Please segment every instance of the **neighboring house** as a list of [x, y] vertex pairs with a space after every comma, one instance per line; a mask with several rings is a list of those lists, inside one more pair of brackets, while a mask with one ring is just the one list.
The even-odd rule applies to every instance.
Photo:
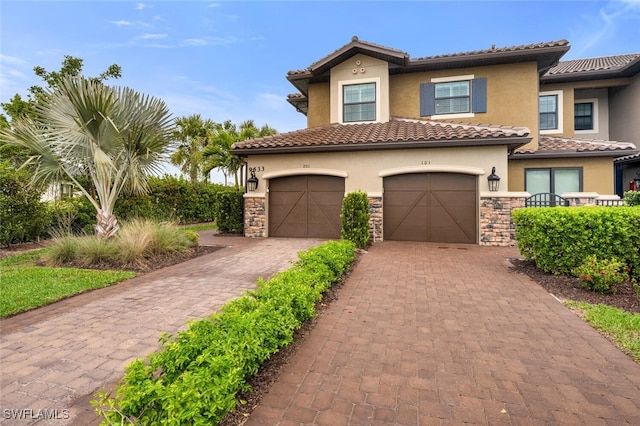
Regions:
[[[340, 237], [340, 207], [345, 194], [358, 189], [368, 193], [371, 213], [370, 228], [373, 242], [383, 239], [499, 245], [513, 244], [511, 209], [524, 206], [526, 198], [533, 192], [569, 193], [575, 204], [614, 192], [614, 159], [639, 154], [634, 144], [608, 141], [613, 136], [639, 141], [637, 130], [620, 130], [620, 116], [612, 121], [612, 107], [625, 109], [638, 103], [638, 95], [628, 96], [624, 90], [637, 86], [637, 67], [630, 78], [624, 65], [624, 77], [606, 76], [610, 83], [587, 77], [582, 80], [553, 80], [560, 75], [580, 77], [558, 61], [570, 48], [566, 40], [413, 59], [406, 53], [353, 38], [351, 42], [302, 70], [288, 72], [287, 78], [300, 92], [288, 96], [288, 101], [307, 118], [307, 129], [233, 144], [232, 153], [247, 157], [248, 167], [259, 181], [245, 196], [245, 235], [256, 237]], [[500, 179], [500, 191], [490, 190], [488, 178], [494, 168]], [[602, 141], [587, 141], [574, 129], [578, 121], [579, 127]], [[583, 100], [574, 110], [574, 98]], [[589, 102], [592, 111], [589, 129]]]

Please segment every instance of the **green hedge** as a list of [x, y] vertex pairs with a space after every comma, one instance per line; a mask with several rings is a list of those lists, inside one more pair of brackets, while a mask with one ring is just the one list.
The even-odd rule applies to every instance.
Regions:
[[370, 214], [367, 193], [362, 191], [354, 191], [346, 195], [343, 201], [341, 215], [341, 230], [342, 238], [354, 242], [359, 247], [363, 247], [367, 245], [370, 239], [369, 228], [369, 224]]
[[165, 335], [161, 338], [162, 350], [151, 354], [146, 360], [139, 359], [130, 363], [114, 397], [103, 393], [92, 404], [99, 408], [105, 418], [104, 424], [119, 424], [130, 421], [137, 424], [194, 425], [215, 425], [235, 406], [237, 393], [248, 388], [245, 379], [256, 373], [261, 364], [280, 349], [292, 342], [295, 330], [305, 321], [315, 315], [315, 303], [321, 299], [322, 295], [349, 267], [355, 256], [355, 244], [344, 240], [329, 242], [299, 254], [299, 261], [290, 269], [275, 275], [267, 281], [260, 280], [256, 290], [228, 303], [217, 313], [208, 318], [191, 323], [188, 329], [173, 335]]
[[513, 220], [516, 227], [516, 238], [520, 252], [526, 259], [535, 261], [538, 268], [556, 274], [571, 274], [572, 270], [581, 265], [589, 255], [594, 255], [599, 259], [617, 259], [632, 269], [632, 277], [640, 279], [640, 207], [556, 207], [554, 208], [528, 208], [516, 210], [513, 215]]
[[121, 220], [140, 218], [153, 219], [161, 221], [171, 220], [181, 224], [209, 222], [214, 221], [214, 206], [217, 193], [227, 189], [221, 185], [201, 182], [194, 184], [181, 177], [165, 176], [161, 178], [153, 177], [149, 179], [150, 193], [140, 196], [129, 196], [123, 195], [116, 201], [115, 214]]
[[7, 162], [2, 162], [0, 166], [0, 246], [7, 246], [13, 244], [36, 240], [44, 235], [51, 221], [51, 215], [45, 204], [40, 201], [42, 190], [29, 187], [30, 178], [26, 172], [16, 170]]
[[244, 225], [244, 200], [242, 192], [231, 189], [226, 189], [217, 193], [213, 211], [216, 225], [219, 231], [224, 232], [239, 233], [243, 233]]

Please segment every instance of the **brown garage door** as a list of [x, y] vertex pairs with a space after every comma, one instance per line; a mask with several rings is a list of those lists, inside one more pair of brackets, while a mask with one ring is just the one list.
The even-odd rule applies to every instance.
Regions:
[[269, 181], [269, 235], [275, 237], [299, 237], [340, 238], [341, 222], [340, 216], [345, 187], [344, 178], [331, 176], [306, 175], [276, 178]]
[[477, 243], [477, 177], [473, 175], [446, 173], [423, 173], [399, 175], [384, 178], [383, 216], [384, 222], [384, 238], [389, 240], [464, 243]]

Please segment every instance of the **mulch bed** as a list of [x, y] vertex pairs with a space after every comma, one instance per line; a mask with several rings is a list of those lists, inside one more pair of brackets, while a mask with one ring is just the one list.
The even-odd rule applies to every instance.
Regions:
[[547, 273], [537, 268], [533, 262], [521, 259], [510, 259], [514, 272], [524, 274], [528, 276], [550, 293], [560, 299], [578, 301], [593, 304], [603, 304], [619, 308], [632, 313], [640, 313], [640, 302], [636, 296], [634, 289], [631, 282], [627, 282], [617, 287], [615, 293], [611, 294], [601, 294], [587, 290], [581, 284], [578, 278], [570, 276], [559, 276]]

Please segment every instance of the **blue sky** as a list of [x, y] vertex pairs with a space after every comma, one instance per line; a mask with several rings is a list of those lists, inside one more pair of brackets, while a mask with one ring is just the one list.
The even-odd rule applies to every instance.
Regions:
[[296, 90], [286, 79], [286, 71], [304, 68], [350, 41], [355, 34], [362, 40], [406, 51], [412, 58], [473, 50], [565, 39], [570, 41], [572, 48], [563, 59], [570, 59], [640, 52], [640, 0], [612, 1], [346, 1], [56, 1], [0, 0], [0, 102], [6, 102], [16, 93], [26, 96], [28, 86], [42, 83], [32, 72], [34, 66], [42, 66], [49, 71], [58, 70], [65, 54], [84, 59], [84, 75], [96, 76], [114, 62], [122, 67], [123, 78], [110, 82], [164, 99], [175, 117], [198, 113], [215, 121], [253, 119], [258, 125], [267, 124], [281, 132], [304, 128], [307, 120], [286, 102], [286, 95]]

